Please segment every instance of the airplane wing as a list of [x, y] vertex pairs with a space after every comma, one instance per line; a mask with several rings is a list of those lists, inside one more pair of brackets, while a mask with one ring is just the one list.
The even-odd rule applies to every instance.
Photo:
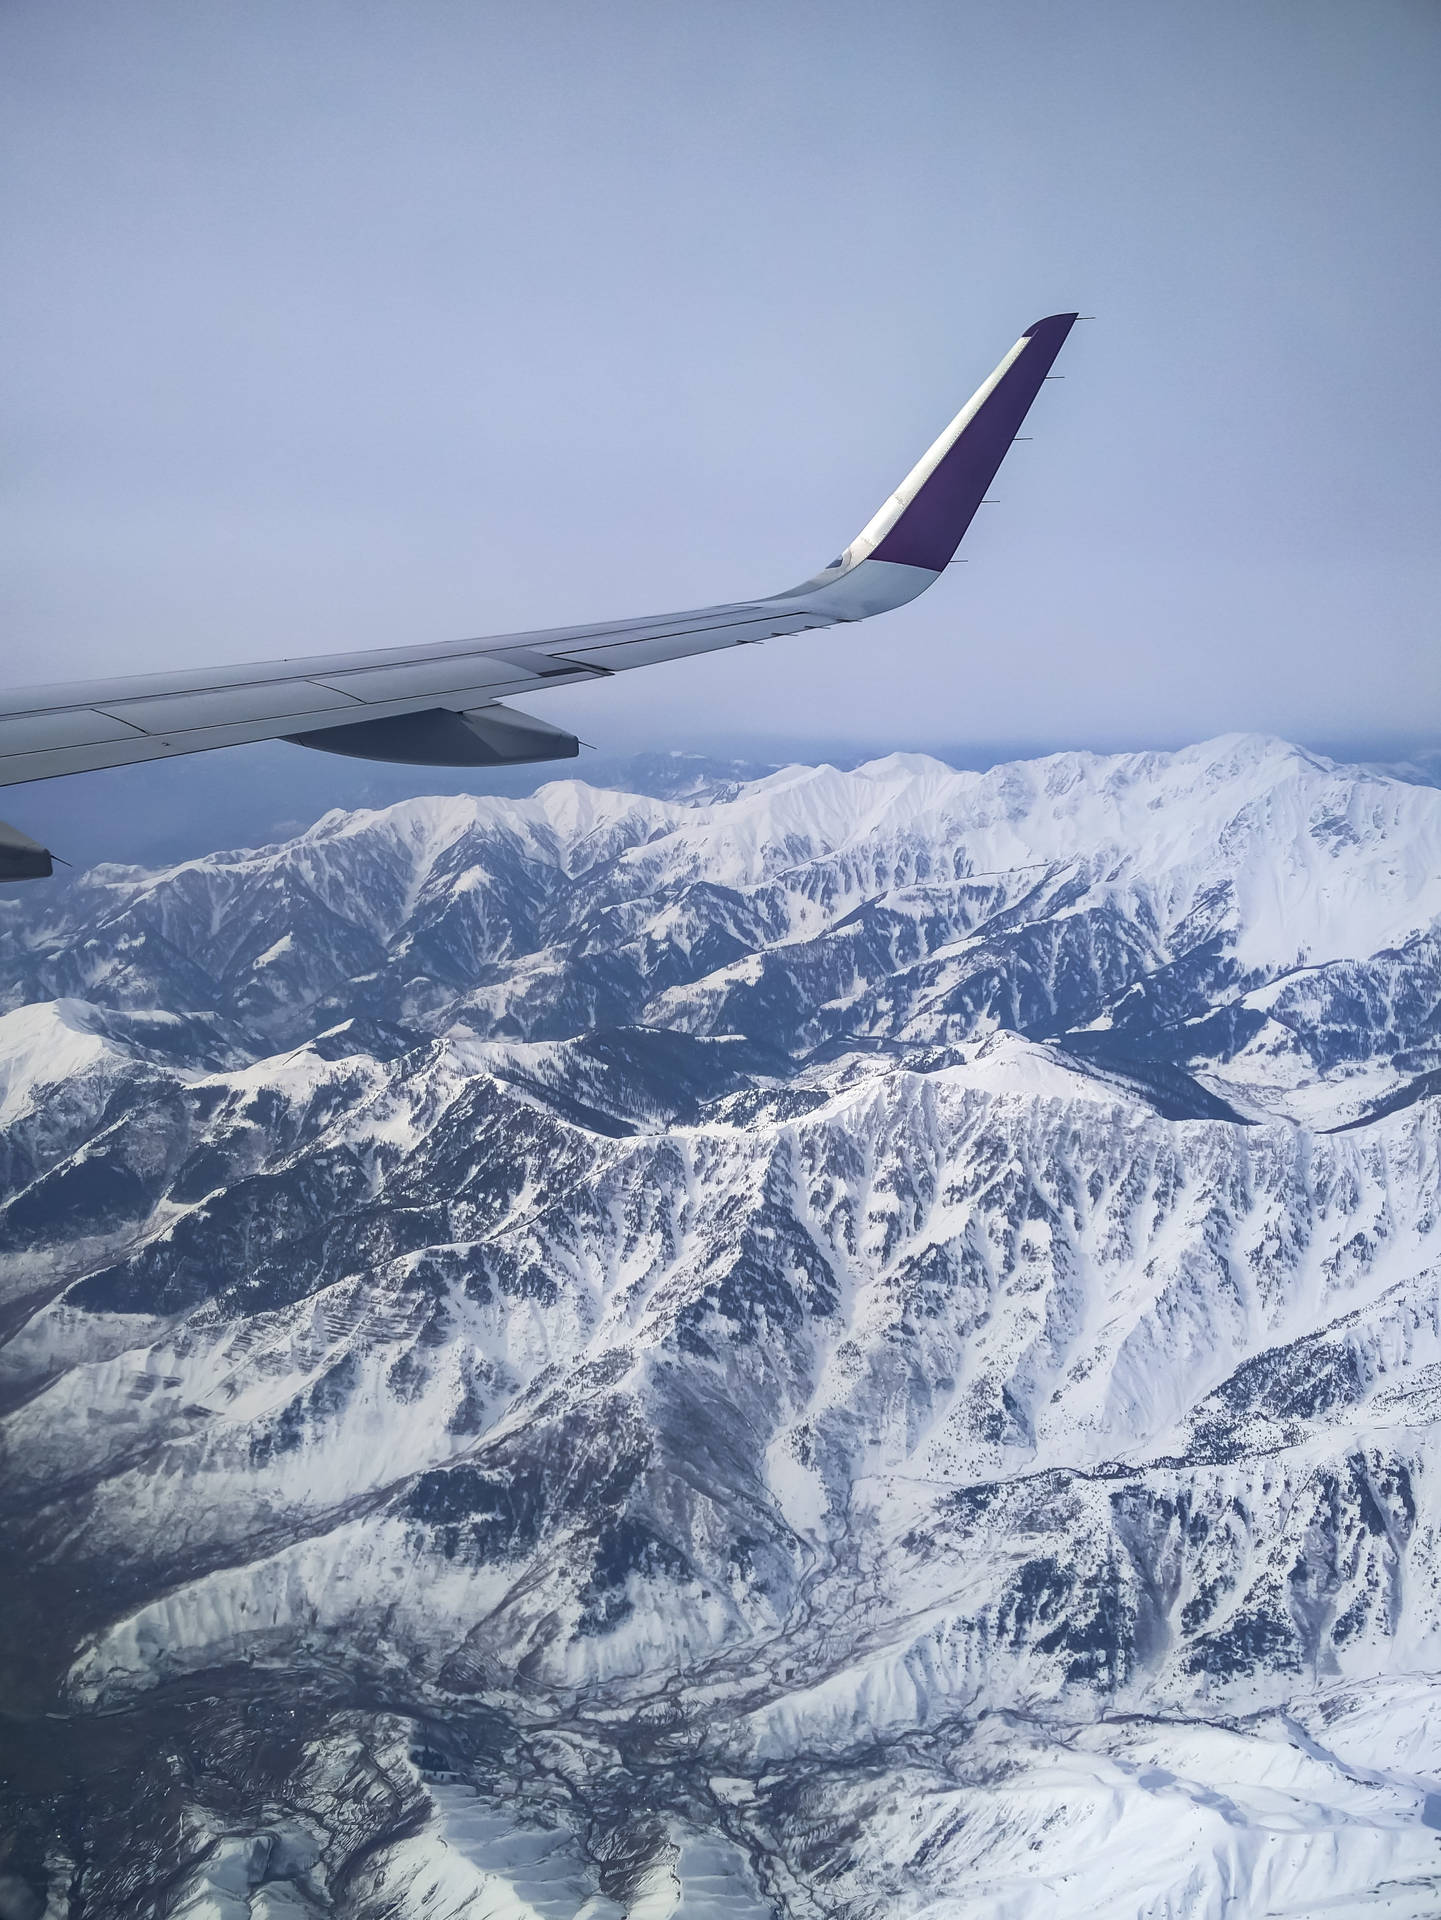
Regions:
[[[834, 562], [798, 586], [776, 595], [669, 615], [468, 640], [38, 687], [0, 694], [0, 786], [273, 738], [348, 755], [418, 764], [496, 765], [574, 756], [576, 736], [503, 704], [503, 697], [582, 682], [632, 668], [870, 616], [905, 604], [931, 584], [950, 561], [1077, 316], [1061, 313], [1028, 329], [863, 530]], [[0, 823], [0, 879], [42, 876], [52, 870], [46, 850]]]

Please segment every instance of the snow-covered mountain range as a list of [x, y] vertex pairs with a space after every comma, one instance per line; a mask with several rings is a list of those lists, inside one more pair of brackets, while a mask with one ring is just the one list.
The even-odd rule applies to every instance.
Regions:
[[325, 818], [290, 843], [147, 871], [110, 866], [0, 905], [0, 1378], [10, 1792], [0, 1808], [0, 1913], [247, 1915], [1018, 1919], [1441, 1913], [1441, 792], [1238, 736], [1171, 755], [1062, 755], [973, 774], [916, 755], [711, 784], [674, 801], [556, 781], [527, 800], [429, 799]]

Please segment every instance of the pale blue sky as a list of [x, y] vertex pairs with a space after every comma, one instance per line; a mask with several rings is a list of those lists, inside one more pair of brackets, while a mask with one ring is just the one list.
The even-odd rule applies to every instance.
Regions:
[[1167, 744], [1241, 726], [1312, 740], [1439, 729], [1441, 10], [1430, 0], [1095, 4], [460, 4], [363, 0], [9, 0], [0, 20], [7, 438], [6, 682], [451, 636], [666, 609], [782, 588], [832, 557], [1027, 322], [1068, 306], [1098, 316], [1073, 339], [958, 568], [918, 605], [870, 625], [681, 664], [531, 703], [609, 749], [701, 744], [738, 731], [895, 743]]

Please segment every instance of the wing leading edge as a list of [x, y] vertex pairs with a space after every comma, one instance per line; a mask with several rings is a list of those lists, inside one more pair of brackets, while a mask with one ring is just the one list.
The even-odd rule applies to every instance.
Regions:
[[[923, 592], [948, 565], [1077, 317], [1061, 313], [1030, 327], [857, 537], [828, 568], [781, 594], [665, 616], [441, 643], [0, 692], [0, 786], [272, 738], [356, 756], [439, 765], [493, 765], [574, 756], [576, 737], [503, 704], [506, 697], [606, 676], [619, 671], [869, 616], [901, 606]], [[0, 829], [0, 880], [49, 872], [49, 857], [31, 841], [13, 846]]]

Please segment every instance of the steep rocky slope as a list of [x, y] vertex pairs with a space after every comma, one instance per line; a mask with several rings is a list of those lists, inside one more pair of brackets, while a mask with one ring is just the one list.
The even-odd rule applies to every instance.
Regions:
[[1441, 794], [1239, 737], [1167, 756], [1059, 756], [975, 776], [905, 756], [846, 773], [801, 767], [685, 804], [555, 783], [528, 801], [425, 801], [326, 819], [292, 843], [147, 873], [109, 867], [0, 909], [0, 1290], [11, 1875], [65, 1913], [943, 1916], [1436, 1914], [1441, 1876]]

